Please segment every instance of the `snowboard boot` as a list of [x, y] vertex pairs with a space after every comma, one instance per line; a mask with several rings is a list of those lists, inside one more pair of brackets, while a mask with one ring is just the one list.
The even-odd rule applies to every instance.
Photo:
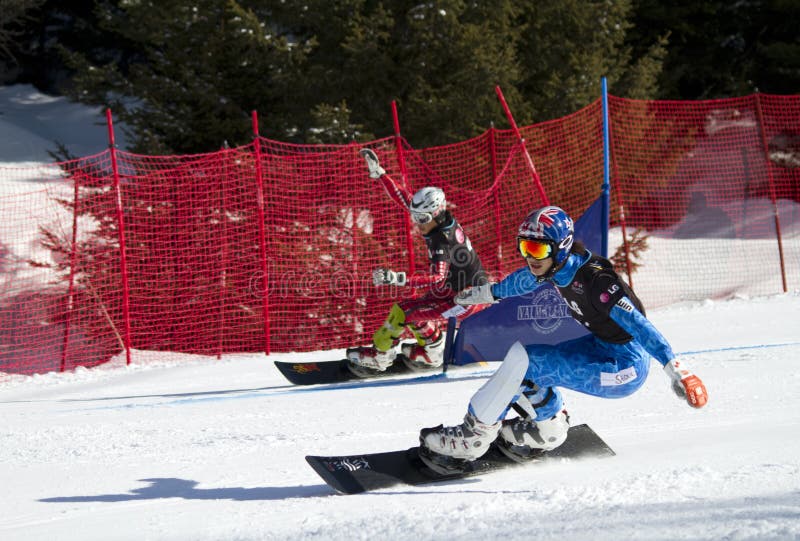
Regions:
[[491, 444], [496, 438], [501, 426], [499, 421], [493, 424], [482, 423], [473, 415], [469, 413], [464, 417], [464, 423], [451, 427], [445, 427], [441, 425], [431, 428], [425, 428], [420, 431], [420, 441], [419, 456], [426, 465], [435, 471], [444, 474], [465, 471], [469, 462], [477, 459], [487, 452]]
[[499, 436], [497, 440], [497, 446], [506, 456], [518, 462], [525, 462], [541, 458], [545, 453], [558, 447], [566, 440], [569, 427], [569, 417], [566, 410], [560, 410], [551, 419], [535, 421], [528, 417], [511, 419], [503, 421]]
[[424, 371], [429, 369], [441, 367], [443, 363], [443, 358], [445, 341], [443, 335], [440, 333], [438, 339], [424, 346], [417, 343], [410, 343], [401, 345], [401, 351], [404, 357], [402, 361], [413, 371]]
[[368, 377], [377, 373], [386, 371], [393, 363], [396, 356], [396, 352], [394, 348], [387, 351], [381, 351], [374, 347], [368, 347], [361, 346], [346, 349], [346, 356], [348, 360], [348, 368], [356, 375], [360, 377]]

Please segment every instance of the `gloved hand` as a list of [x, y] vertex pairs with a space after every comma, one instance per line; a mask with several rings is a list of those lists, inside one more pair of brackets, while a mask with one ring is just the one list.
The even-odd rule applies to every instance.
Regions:
[[375, 269], [373, 272], [373, 282], [375, 286], [388, 285], [395, 285], [402, 286], [406, 284], [406, 272], [398, 272], [387, 269]]
[[493, 296], [491, 290], [492, 284], [487, 284], [471, 287], [463, 290], [456, 295], [454, 300], [457, 304], [466, 306], [467, 305], [494, 303], [500, 302]]
[[707, 403], [708, 399], [707, 391], [702, 381], [690, 371], [685, 361], [681, 361], [677, 359], [673, 359], [664, 366], [664, 370], [670, 378], [673, 391], [681, 398], [686, 399], [690, 406], [697, 408], [703, 407]]
[[376, 154], [373, 150], [365, 148], [359, 151], [360, 155], [365, 159], [369, 172], [370, 178], [377, 179], [385, 174], [385, 170], [380, 166], [378, 158]]

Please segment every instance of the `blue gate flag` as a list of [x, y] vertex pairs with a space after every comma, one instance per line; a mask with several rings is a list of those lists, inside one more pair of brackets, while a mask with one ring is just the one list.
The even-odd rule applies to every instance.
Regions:
[[[556, 344], [588, 334], [586, 330], [571, 317], [569, 308], [553, 285], [549, 283], [524, 296], [507, 298], [473, 315], [462, 321], [453, 346], [452, 364], [460, 365], [484, 361], [502, 361], [509, 348], [518, 340], [523, 344]], [[602, 195], [589, 207], [575, 223], [575, 235], [592, 253], [599, 254], [607, 234], [607, 224], [604, 219]], [[525, 264], [520, 259], [520, 266]]]

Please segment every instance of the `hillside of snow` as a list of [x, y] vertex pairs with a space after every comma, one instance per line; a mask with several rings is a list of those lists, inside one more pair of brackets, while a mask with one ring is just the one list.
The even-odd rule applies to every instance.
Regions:
[[[343, 540], [508, 539], [614, 541], [628, 539], [669, 540], [786, 540], [800, 537], [800, 292], [758, 297], [741, 293], [730, 300], [675, 303], [649, 312], [649, 316], [706, 384], [711, 399], [707, 407], [695, 411], [672, 394], [667, 378], [654, 362], [645, 386], [630, 398], [606, 400], [565, 392], [573, 424], [587, 423], [618, 452], [613, 458], [525, 466], [468, 480], [415, 487], [402, 486], [346, 497], [330, 489], [304, 461], [305, 455], [354, 454], [414, 447], [420, 428], [461, 422], [470, 397], [498, 365], [472, 365], [437, 376], [411, 376], [310, 387], [291, 386], [274, 367], [273, 360], [312, 361], [339, 359], [343, 351], [271, 355], [227, 355], [221, 359], [135, 350], [129, 366], [123, 356], [97, 368], [32, 376], [6, 375], [0, 378], [0, 540]], [[108, 147], [101, 113], [40, 94], [29, 87], [0, 87], [0, 162], [10, 166], [51, 160], [46, 150], [64, 141], [77, 156], [97, 153]], [[679, 289], [689, 277], [662, 263], [646, 279], [671, 281]], [[25, 179], [1, 186], [0, 196], [26, 190]]]
[[468, 400], [496, 365], [466, 367], [438, 377], [407, 377], [308, 387], [293, 387], [275, 370], [272, 360], [312, 361], [336, 358], [342, 351], [312, 354], [224, 356], [221, 360], [135, 351], [130, 367], [121, 359], [96, 369], [13, 378], [0, 384], [0, 482], [0, 540], [58, 539], [68, 541], [123, 539], [193, 540], [374, 539], [592, 539], [783, 540], [800, 538], [800, 344], [796, 327], [800, 317], [800, 295], [791, 294], [762, 298], [684, 304], [654, 311], [650, 316], [707, 384], [710, 405], [695, 411], [672, 394], [666, 377], [655, 363], [645, 387], [629, 398], [609, 401], [569, 392], [565, 395], [573, 423], [588, 423], [617, 451], [615, 458], [528, 466], [462, 481], [415, 487], [402, 486], [359, 495], [338, 495], [305, 463], [304, 455], [353, 454], [414, 447], [421, 427], [461, 422]]

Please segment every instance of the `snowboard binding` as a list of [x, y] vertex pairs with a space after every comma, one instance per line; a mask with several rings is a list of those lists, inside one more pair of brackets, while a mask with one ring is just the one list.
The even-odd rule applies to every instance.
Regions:
[[457, 459], [434, 452], [422, 445], [418, 449], [418, 454], [419, 458], [427, 468], [440, 475], [460, 475], [471, 471], [471, 463], [463, 459]]
[[515, 462], [523, 464], [537, 461], [544, 458], [546, 451], [525, 445], [515, 445], [501, 437], [498, 437], [493, 444], [503, 455]]
[[376, 369], [367, 367], [360, 365], [354, 363], [348, 359], [346, 362], [346, 367], [352, 374], [358, 378], [371, 378], [384, 373]]

